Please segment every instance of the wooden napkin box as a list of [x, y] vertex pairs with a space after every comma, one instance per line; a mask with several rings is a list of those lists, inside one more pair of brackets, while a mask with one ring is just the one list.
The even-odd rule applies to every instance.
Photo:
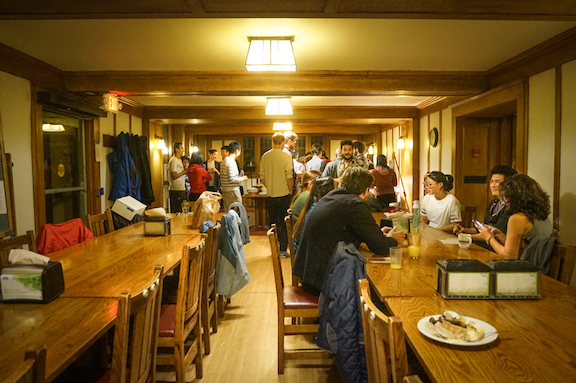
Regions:
[[171, 217], [150, 217], [146, 216], [144, 222], [144, 236], [166, 236], [171, 234]]
[[2, 296], [2, 301], [6, 303], [48, 303], [56, 298], [64, 292], [64, 281], [62, 267], [60, 262], [49, 261], [48, 263], [43, 265], [35, 264], [11, 264], [4, 267], [0, 270], [0, 281]]

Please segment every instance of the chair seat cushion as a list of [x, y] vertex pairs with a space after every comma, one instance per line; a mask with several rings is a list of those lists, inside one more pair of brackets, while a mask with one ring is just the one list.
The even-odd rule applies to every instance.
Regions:
[[284, 301], [284, 305], [285, 309], [311, 309], [318, 308], [318, 297], [305, 291], [299, 286], [285, 286], [283, 289]]
[[161, 309], [159, 325], [159, 337], [174, 337], [175, 332], [176, 314], [176, 305], [162, 305]]

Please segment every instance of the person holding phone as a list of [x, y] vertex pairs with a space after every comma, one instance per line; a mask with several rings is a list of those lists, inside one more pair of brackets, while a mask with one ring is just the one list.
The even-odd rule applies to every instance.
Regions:
[[[509, 216], [511, 215], [507, 212], [506, 205], [499, 197], [499, 185], [507, 178], [516, 175], [517, 171], [509, 166], [505, 165], [498, 165], [490, 170], [490, 183], [489, 185], [493, 200], [488, 204], [483, 223], [492, 226], [506, 235]], [[484, 241], [476, 227], [468, 228], [463, 228], [460, 224], [456, 224], [453, 229], [454, 234], [467, 233], [472, 234], [472, 238], [475, 244], [487, 249], [493, 251], [492, 247]], [[476, 225], [478, 226], [479, 221], [475, 221]]]
[[499, 187], [499, 195], [507, 210], [510, 215], [508, 222], [506, 234], [497, 228], [486, 224], [476, 226], [480, 236], [491, 246], [495, 252], [510, 259], [518, 258], [520, 244], [518, 239], [521, 234], [527, 244], [535, 238], [549, 238], [552, 234], [552, 224], [548, 217], [550, 213], [550, 203], [549, 196], [536, 181], [526, 175], [518, 174], [504, 180]]

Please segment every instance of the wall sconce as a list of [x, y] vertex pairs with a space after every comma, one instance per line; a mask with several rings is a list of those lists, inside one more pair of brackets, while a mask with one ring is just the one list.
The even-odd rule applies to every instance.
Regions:
[[65, 130], [64, 126], [60, 124], [56, 124], [44, 123], [42, 126], [42, 130], [46, 132], [64, 132]]
[[292, 124], [289, 122], [285, 122], [281, 123], [279, 122], [275, 122], [273, 125], [273, 130], [284, 131], [291, 131], [292, 129]]
[[167, 147], [166, 146], [165, 141], [162, 137], [155, 134], [155, 139], [157, 139], [157, 149], [161, 150], [164, 152], [166, 152]]
[[194, 145], [192, 147], [192, 153], [196, 152], [200, 151], [199, 150], [198, 146]]
[[291, 97], [267, 97], [267, 100], [265, 112], [266, 115], [292, 115], [293, 111], [291, 103]]
[[290, 36], [288, 37], [247, 37], [250, 43], [245, 66], [248, 71], [296, 71], [296, 64], [292, 44], [294, 37]]
[[368, 149], [368, 154], [370, 155], [374, 155], [374, 146], [372, 145], [370, 145]]
[[403, 136], [401, 136], [398, 141], [397, 145], [397, 149], [403, 149], [405, 148], [405, 144], [404, 141]]

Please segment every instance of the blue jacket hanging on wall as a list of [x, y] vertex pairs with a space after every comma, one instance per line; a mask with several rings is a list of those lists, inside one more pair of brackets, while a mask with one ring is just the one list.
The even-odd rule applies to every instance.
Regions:
[[113, 177], [110, 194], [108, 199], [114, 201], [118, 198], [126, 196], [131, 196], [141, 201], [140, 186], [140, 180], [134, 162], [131, 157], [128, 140], [128, 135], [122, 131], [116, 138], [115, 142], [116, 146], [115, 150], [107, 155], [108, 164]]

